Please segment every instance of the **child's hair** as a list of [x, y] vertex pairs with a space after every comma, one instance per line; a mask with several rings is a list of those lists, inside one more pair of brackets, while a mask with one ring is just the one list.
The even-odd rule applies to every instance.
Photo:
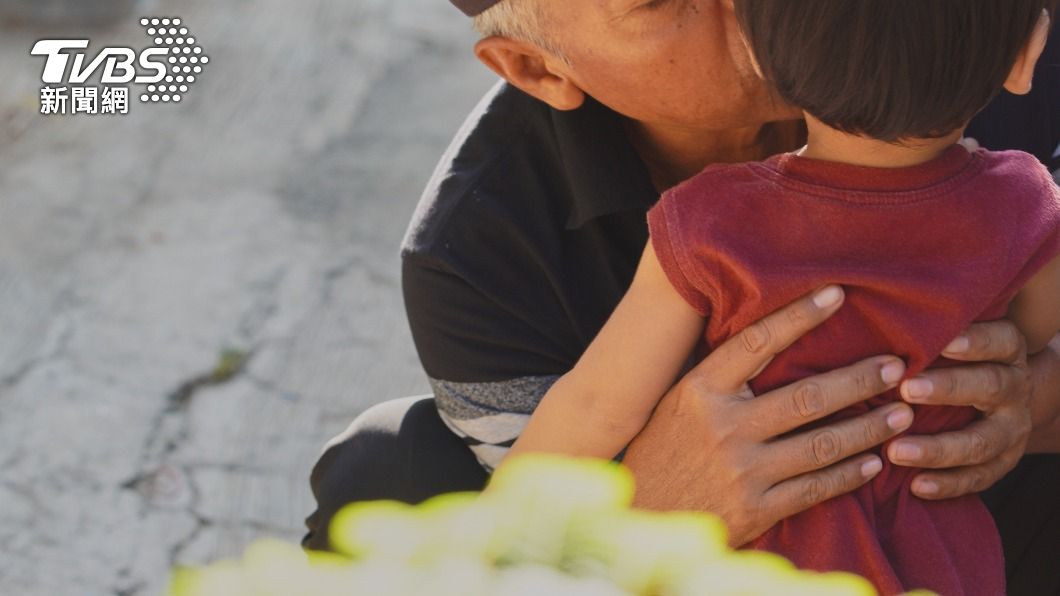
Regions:
[[962, 127], [1001, 90], [1021, 49], [1027, 44], [1044, 9], [1052, 16], [1058, 0], [735, 0], [737, 17], [763, 75], [785, 101], [804, 110], [834, 129], [887, 141], [942, 137]]

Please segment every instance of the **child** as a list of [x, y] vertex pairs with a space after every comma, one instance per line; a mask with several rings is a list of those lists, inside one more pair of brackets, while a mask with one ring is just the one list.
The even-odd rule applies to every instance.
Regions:
[[[629, 292], [573, 370], [559, 380], [543, 399], [511, 453], [543, 451], [612, 458], [638, 433], [695, 348], [709, 350], [770, 312], [820, 287], [836, 283], [845, 289], [846, 303], [837, 314], [775, 358], [750, 385], [756, 394], [878, 354], [896, 354], [907, 360], [909, 377], [943, 363], [938, 354], [971, 322], [1009, 317], [1026, 336], [1031, 353], [1042, 349], [1060, 328], [1060, 192], [1047, 171], [1030, 156], [1017, 152], [970, 152], [957, 143], [967, 122], [1002, 88], [1025, 94], [1048, 35], [1051, 0], [736, 0], [737, 15], [758, 68], [784, 101], [804, 109], [809, 135], [805, 148], [761, 163], [713, 166], [665, 194], [648, 215], [651, 238]], [[883, 594], [924, 587], [946, 595], [1004, 593], [1004, 569], [999, 539], [991, 517], [976, 495], [936, 502], [914, 498], [908, 487], [917, 470], [893, 466], [884, 458], [884, 469], [866, 486], [783, 521], [748, 546], [778, 552], [806, 569], [851, 571], [869, 578]], [[977, 416], [973, 408], [916, 407], [912, 433], [932, 433], [961, 429]], [[891, 391], [836, 416], [849, 417], [899, 398]]]

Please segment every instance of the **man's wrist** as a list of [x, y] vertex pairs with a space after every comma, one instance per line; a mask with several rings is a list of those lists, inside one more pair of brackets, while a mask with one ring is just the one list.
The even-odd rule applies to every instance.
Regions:
[[1031, 357], [1030, 362], [1032, 390], [1031, 399], [1032, 429], [1027, 449], [1027, 453], [1060, 453], [1060, 336], [1057, 336], [1043, 351]]
[[1033, 430], [1026, 451], [1027, 454], [1060, 454], [1060, 417], [1053, 422], [1052, 426], [1047, 426]]

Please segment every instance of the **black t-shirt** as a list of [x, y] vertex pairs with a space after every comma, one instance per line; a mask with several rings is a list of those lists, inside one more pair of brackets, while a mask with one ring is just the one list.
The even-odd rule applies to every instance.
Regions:
[[1036, 70], [1032, 91], [1027, 96], [1016, 96], [1003, 91], [969, 126], [965, 135], [977, 139], [986, 147], [992, 150], [1022, 150], [1035, 155], [1054, 172], [1060, 169], [1060, 32], [1054, 16], [1054, 30]]
[[645, 212], [658, 198], [645, 167], [627, 140], [617, 115], [591, 100], [574, 112], [559, 112], [507, 85], [497, 85], [473, 113], [438, 168], [414, 216], [403, 249], [403, 287], [410, 323], [423, 366], [431, 378], [460, 382], [502, 381], [524, 376], [562, 374], [575, 363], [627, 289], [647, 238]]
[[[442, 418], [469, 443], [483, 464], [490, 468], [519, 433], [536, 404], [554, 380], [572, 368], [628, 288], [647, 238], [646, 213], [658, 197], [643, 163], [627, 138], [620, 116], [589, 98], [579, 110], [559, 112], [507, 85], [499, 83], [476, 107], [443, 157], [420, 202], [403, 245], [403, 288], [408, 317], [419, 356], [432, 384]], [[1055, 154], [1060, 136], [1060, 46], [1055, 34], [1030, 96], [1000, 96], [971, 126], [968, 133], [989, 149], [1018, 148], [1032, 152], [1054, 169], [1060, 166]]]

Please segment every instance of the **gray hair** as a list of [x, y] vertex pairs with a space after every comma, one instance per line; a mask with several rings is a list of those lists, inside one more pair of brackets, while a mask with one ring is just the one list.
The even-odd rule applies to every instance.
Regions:
[[536, 0], [501, 0], [488, 9], [473, 18], [474, 28], [484, 37], [499, 36], [532, 43], [566, 61], [567, 59], [560, 47], [545, 32], [545, 18]]

